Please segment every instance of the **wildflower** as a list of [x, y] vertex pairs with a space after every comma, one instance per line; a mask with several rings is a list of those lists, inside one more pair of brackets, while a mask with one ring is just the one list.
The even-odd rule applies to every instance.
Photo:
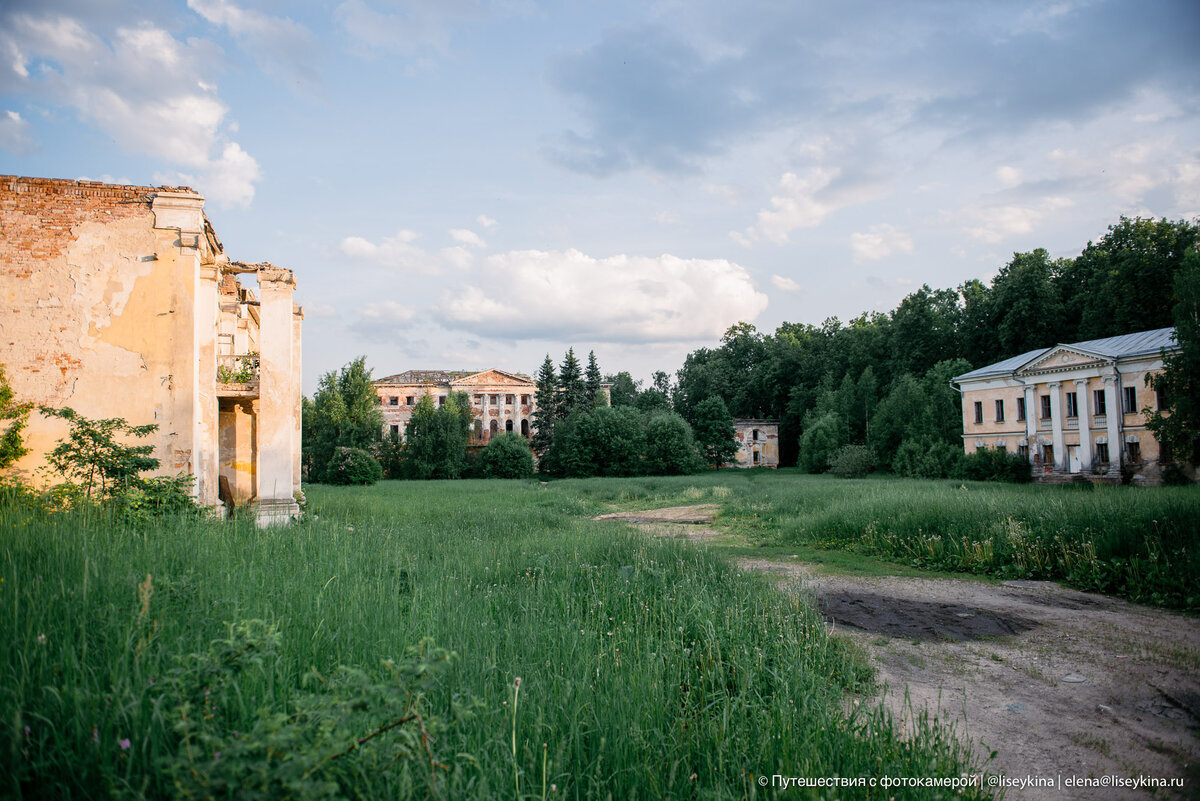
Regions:
[[46, 635], [44, 633], [40, 633], [37, 638], [38, 645], [45, 645], [47, 641]]
[[30, 726], [26, 725], [23, 731], [26, 739], [30, 738], [31, 730]]
[[92, 738], [94, 742], [98, 743], [99, 741], [98, 727], [94, 726], [92, 734]]
[[131, 740], [128, 738], [123, 738], [118, 743], [119, 747], [123, 750], [128, 750], [131, 746]]

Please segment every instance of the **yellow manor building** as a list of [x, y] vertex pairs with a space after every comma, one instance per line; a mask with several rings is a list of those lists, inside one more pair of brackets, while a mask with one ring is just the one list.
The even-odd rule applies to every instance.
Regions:
[[424, 395], [431, 395], [438, 406], [444, 405], [451, 392], [464, 392], [469, 396], [475, 421], [472, 433], [473, 442], [485, 443], [500, 433], [511, 432], [530, 438], [534, 422], [536, 383], [526, 375], [492, 369], [483, 371], [411, 370], [374, 381], [384, 418], [384, 435], [404, 436], [406, 423], [411, 417], [413, 409]]
[[1162, 399], [1146, 384], [1146, 377], [1163, 371], [1162, 352], [1177, 350], [1173, 327], [1039, 349], [952, 378], [963, 397], [963, 446], [968, 453], [981, 448], [996, 448], [1025, 455], [1033, 465], [1035, 478], [1076, 475], [1120, 476], [1122, 468], [1132, 471], [1136, 481], [1159, 482], [1161, 447], [1147, 427], [1144, 411], [1164, 409]]

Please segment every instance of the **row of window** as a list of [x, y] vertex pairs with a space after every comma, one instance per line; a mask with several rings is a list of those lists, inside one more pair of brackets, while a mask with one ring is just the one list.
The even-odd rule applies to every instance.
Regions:
[[[1137, 412], [1136, 387], [1122, 387], [1122, 405], [1124, 414], [1132, 414]], [[1102, 389], [1095, 389], [1093, 393], [1093, 415], [1100, 416], [1107, 414], [1106, 401], [1106, 392]], [[1065, 396], [1067, 418], [1075, 418], [1079, 416], [1078, 393], [1069, 391]], [[1052, 417], [1051, 395], [1040, 395], [1040, 419], [1048, 420]], [[999, 423], [1005, 421], [1005, 402], [1002, 398], [994, 401], [995, 407], [994, 420]], [[1017, 421], [1026, 421], [1025, 399], [1019, 396], [1016, 400], [1017, 408]], [[977, 400], [974, 404], [975, 424], [984, 423], [983, 402]], [[1164, 402], [1160, 395], [1158, 399], [1158, 408], [1163, 408]]]
[[[385, 400], [382, 396], [380, 400], [381, 405], [399, 406], [399, 396], [390, 396]], [[498, 405], [500, 394], [492, 394], [488, 396], [490, 405]], [[411, 407], [415, 405], [416, 396], [405, 396], [405, 405]], [[484, 394], [475, 394], [474, 399], [475, 406], [482, 406]], [[514, 405], [516, 396], [508, 393], [505, 397], [505, 404]], [[530, 403], [530, 397], [527, 393], [520, 396], [522, 406]], [[438, 395], [438, 406], [444, 406], [447, 395]]]

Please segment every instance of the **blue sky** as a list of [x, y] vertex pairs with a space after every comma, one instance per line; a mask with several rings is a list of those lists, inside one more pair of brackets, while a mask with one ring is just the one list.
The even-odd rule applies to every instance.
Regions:
[[0, 172], [194, 188], [207, 196], [207, 212], [232, 259], [272, 262], [295, 270], [305, 310], [304, 386], [311, 393], [319, 375], [365, 353], [377, 377], [408, 369], [496, 367], [532, 373], [545, 355], [594, 349], [605, 372], [676, 371], [688, 350], [716, 343], [725, 328], [743, 319], [768, 332], [783, 321], [815, 323], [890, 308], [924, 282], [940, 288], [993, 275], [1014, 253], [1044, 246], [1055, 256], [1072, 256], [1122, 214], [1191, 219], [1200, 214], [1200, 15], [1196, 2], [691, 2], [597, 2], [337, 0], [300, 4], [278, 0], [8, 0], [0, 9]]

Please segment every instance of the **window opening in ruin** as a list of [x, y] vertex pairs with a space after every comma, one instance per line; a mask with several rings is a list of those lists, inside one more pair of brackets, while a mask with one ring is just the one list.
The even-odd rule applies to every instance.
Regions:
[[1093, 398], [1094, 414], [1098, 416], [1106, 415], [1106, 399], [1104, 390], [1098, 389], [1093, 391]]
[[973, 403], [975, 423], [980, 425], [983, 421], [982, 401], [977, 401]]
[[498, 398], [499, 398], [498, 394], [492, 394], [489, 398], [490, 404], [494, 405], [498, 405]]
[[1132, 414], [1137, 412], [1136, 387], [1123, 387], [1123, 410], [1125, 414]]
[[1040, 397], [1041, 403], [1041, 419], [1046, 420], [1051, 418], [1051, 397], [1048, 395], [1043, 395]]
[[521, 433], [523, 437], [528, 438], [530, 435], [529, 422], [526, 418], [521, 421]]
[[1026, 421], [1025, 398], [1017, 398], [1017, 421]]
[[521, 395], [521, 404], [524, 405], [528, 405], [530, 396], [526, 394], [522, 394], [524, 395]]
[[1126, 451], [1128, 459], [1131, 463], [1137, 463], [1141, 461], [1140, 448], [1140, 442], [1136, 440], [1126, 443]]
[[1068, 418], [1073, 418], [1078, 417], [1078, 398], [1076, 392], [1068, 392], [1066, 395], [1066, 409]]
[[390, 425], [390, 433], [393, 438], [398, 438], [400, 431], [400, 426], [396, 424]]
[[759, 438], [759, 429], [752, 429], [752, 441], [758, 442]]
[[505, 403], [508, 405], [513, 405], [515, 401], [515, 396], [511, 394], [506, 395], [506, 399]]
[[438, 400], [438, 406], [441, 407], [445, 405], [446, 399], [446, 395], [439, 395]]
[[389, 404], [392, 406], [398, 406], [399, 402], [399, 396], [391, 396], [389, 399]]
[[1104, 463], [1109, 462], [1109, 452], [1107, 443], [1097, 443], [1096, 446], [1097, 461]]
[[1003, 399], [997, 399], [995, 402], [995, 418], [996, 422], [1005, 422], [1004, 402]]
[[752, 456], [753, 460], [753, 463], [756, 464], [759, 462], [759, 453], [758, 451], [754, 451]]
[[513, 432], [514, 428], [514, 424], [512, 420], [507, 420], [505, 424], [505, 428], [506, 432]]
[[415, 400], [414, 396], [406, 396], [406, 406], [415, 406]]

